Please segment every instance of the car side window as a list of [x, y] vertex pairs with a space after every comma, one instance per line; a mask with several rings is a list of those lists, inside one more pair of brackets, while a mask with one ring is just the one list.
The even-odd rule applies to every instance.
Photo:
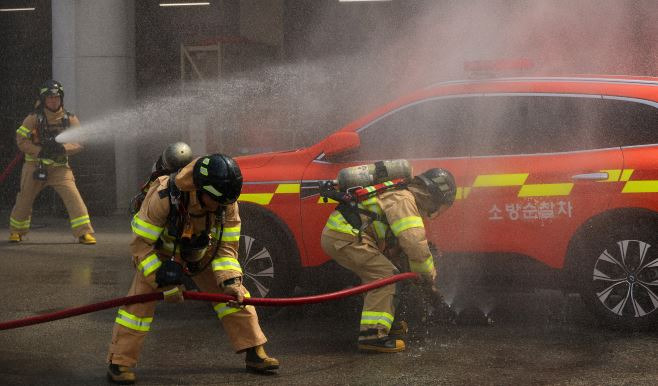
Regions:
[[466, 132], [471, 130], [470, 102], [475, 98], [464, 97], [448, 99], [442, 98], [424, 100], [404, 106], [385, 115], [359, 131], [361, 146], [356, 152], [349, 155], [349, 159], [356, 160], [408, 158], [430, 158], [467, 156], [466, 139]]
[[629, 146], [651, 144], [658, 144], [658, 107], [637, 101], [609, 99], [604, 101], [607, 106], [609, 106], [605, 129], [602, 135], [609, 140], [611, 146]]
[[656, 109], [650, 106], [634, 102], [615, 100], [606, 100], [599, 96], [525, 95], [498, 95], [481, 97], [473, 106], [477, 122], [477, 131], [469, 134], [469, 143], [474, 156], [550, 153], [616, 147], [633, 144], [658, 142], [658, 136], [655, 132]]

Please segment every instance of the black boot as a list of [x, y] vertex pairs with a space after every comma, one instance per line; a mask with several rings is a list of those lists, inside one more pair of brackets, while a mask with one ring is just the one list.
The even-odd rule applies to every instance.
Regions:
[[359, 332], [358, 347], [359, 350], [367, 352], [372, 352], [393, 353], [403, 351], [406, 347], [404, 341], [388, 335], [382, 331], [375, 329], [371, 329]]
[[389, 337], [401, 338], [407, 335], [408, 331], [408, 324], [403, 320], [401, 321], [395, 321], [392, 325], [388, 335], [389, 335]]
[[109, 381], [117, 384], [125, 385], [134, 384], [136, 380], [136, 376], [130, 367], [113, 364], [111, 363], [108, 367], [107, 373], [107, 377]]

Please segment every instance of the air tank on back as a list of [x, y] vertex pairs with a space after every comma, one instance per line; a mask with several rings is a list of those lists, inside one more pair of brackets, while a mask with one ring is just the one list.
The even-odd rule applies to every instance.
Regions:
[[339, 190], [344, 191], [350, 188], [357, 187], [364, 187], [373, 185], [387, 181], [400, 178], [406, 178], [410, 179], [412, 176], [412, 168], [409, 162], [403, 158], [396, 160], [385, 160], [374, 163], [350, 167], [345, 168], [339, 171], [337, 180]]
[[189, 145], [183, 142], [177, 142], [171, 144], [166, 147], [161, 155], [152, 168], [152, 172], [160, 170], [171, 172], [175, 171], [183, 167], [193, 160], [192, 150]]
[[192, 151], [189, 145], [183, 142], [176, 142], [166, 147], [162, 155], [163, 163], [166, 169], [174, 170], [179, 169], [183, 167], [192, 161]]

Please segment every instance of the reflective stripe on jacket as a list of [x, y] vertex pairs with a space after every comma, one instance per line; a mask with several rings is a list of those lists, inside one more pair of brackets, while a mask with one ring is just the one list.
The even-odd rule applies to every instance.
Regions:
[[[24, 153], [26, 162], [35, 162], [41, 160], [38, 156], [41, 150], [40, 139], [38, 133], [38, 125], [36, 113], [31, 113], [26, 117], [21, 125], [16, 131], [16, 142], [20, 151]], [[46, 109], [44, 111], [45, 119], [49, 125], [58, 125], [67, 112], [62, 108], [56, 112], [52, 112]], [[64, 143], [63, 145], [66, 151], [66, 157], [79, 152], [83, 149], [79, 143]], [[51, 159], [41, 159], [43, 163], [50, 166], [64, 166], [68, 164], [68, 160], [57, 162]], [[69, 117], [70, 127], [76, 127], [80, 126], [80, 122], [76, 116], [72, 114]], [[59, 132], [64, 131], [65, 129], [57, 131]]]
[[[409, 190], [402, 189], [383, 192], [358, 204], [360, 207], [386, 217], [387, 223], [373, 220], [362, 232], [374, 239], [382, 252], [384, 243], [389, 232], [396, 237], [400, 246], [409, 259], [411, 271], [422, 273], [431, 271], [434, 267], [426, 236], [425, 228], [413, 195]], [[340, 212], [334, 211], [330, 215], [323, 232], [329, 232], [338, 237], [347, 240], [356, 240], [357, 231], [348, 223]], [[371, 220], [367, 216], [361, 215], [364, 224], [368, 224]]]
[[[134, 217], [131, 225], [134, 237], [131, 243], [131, 249], [136, 267], [145, 277], [150, 284], [155, 287], [155, 272], [161, 266], [160, 258], [171, 257], [173, 250], [173, 243], [175, 236], [169, 235], [167, 230], [170, 205], [168, 191], [169, 176], [161, 176], [151, 184], [138, 213]], [[212, 267], [218, 283], [236, 277], [242, 276], [242, 271], [237, 259], [240, 228], [240, 221], [237, 203], [225, 207], [224, 224], [224, 232], [221, 237], [221, 243], [216, 249]], [[199, 203], [194, 192], [190, 192], [190, 198], [187, 209], [191, 215], [189, 221], [194, 235], [206, 230], [206, 213]], [[214, 214], [210, 214], [210, 234], [215, 240], [219, 237]], [[224, 259], [221, 264], [215, 264], [215, 260]], [[208, 248], [209, 251], [216, 248]]]

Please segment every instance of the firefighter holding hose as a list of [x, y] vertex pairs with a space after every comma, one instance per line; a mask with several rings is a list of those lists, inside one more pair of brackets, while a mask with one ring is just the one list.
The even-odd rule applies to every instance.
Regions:
[[56, 136], [70, 127], [80, 126], [80, 122], [76, 116], [63, 108], [64, 89], [60, 82], [48, 79], [39, 89], [39, 99], [35, 111], [27, 116], [16, 132], [16, 139], [19, 150], [25, 154], [25, 161], [22, 169], [20, 187], [15, 204], [10, 215], [10, 232], [9, 241], [15, 243], [21, 242], [30, 229], [33, 201], [45, 187], [50, 186], [56, 191], [63, 201], [69, 215], [71, 230], [81, 244], [96, 244], [88, 212], [75, 183], [74, 176], [68, 162], [68, 156], [81, 152], [82, 146], [77, 143], [60, 143], [55, 140]]
[[[242, 189], [242, 174], [236, 162], [226, 155], [212, 154], [192, 160], [176, 173], [160, 176], [152, 182], [132, 222], [133, 237], [131, 248], [136, 271], [128, 296], [162, 291], [166, 302], [179, 302], [183, 300], [182, 277], [187, 273], [202, 291], [227, 294], [237, 297], [235, 302], [213, 303], [213, 307], [225, 330], [236, 353], [246, 352], [246, 369], [265, 373], [279, 368], [278, 360], [267, 355], [263, 346], [267, 340], [259, 325], [257, 314], [253, 306], [240, 304], [249, 294], [242, 283], [243, 272], [237, 258], [241, 224], [236, 201]], [[107, 359], [109, 363], [107, 374], [109, 381], [121, 384], [134, 384], [136, 377], [134, 371], [144, 340], [153, 319], [156, 302], [130, 304], [120, 308], [116, 317]]]
[[[432, 288], [437, 274], [434, 265], [434, 259], [429, 247], [422, 218], [433, 218], [448, 209], [455, 199], [456, 187], [453, 176], [447, 170], [434, 168], [428, 170], [412, 179], [405, 178], [408, 182], [397, 184], [387, 181], [381, 184], [368, 187], [362, 182], [342, 184], [366, 186], [363, 190], [374, 192], [370, 197], [356, 204], [342, 203], [331, 214], [323, 230], [321, 241], [322, 249], [339, 264], [355, 273], [365, 283], [397, 274], [399, 270], [391, 260], [398, 254], [407, 256], [410, 270], [421, 275], [423, 281]], [[405, 350], [405, 341], [399, 338], [408, 330], [405, 322], [395, 320], [396, 302], [396, 285], [390, 285], [368, 292], [365, 296], [358, 339], [358, 350], [369, 352], [398, 352]], [[370, 168], [382, 180], [386, 180], [386, 166], [381, 160]], [[399, 166], [401, 161], [406, 174], [411, 175], [411, 169], [405, 160], [394, 161], [392, 166]], [[341, 174], [345, 169], [339, 173], [338, 185], [341, 185]], [[364, 167], [353, 167], [357, 172]], [[377, 186], [383, 186], [380, 193]]]

